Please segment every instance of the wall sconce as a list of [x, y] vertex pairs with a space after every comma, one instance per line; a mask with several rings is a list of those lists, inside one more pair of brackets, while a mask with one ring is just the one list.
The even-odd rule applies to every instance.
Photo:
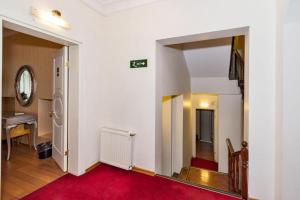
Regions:
[[204, 108], [208, 108], [209, 107], [209, 103], [207, 102], [201, 102], [200, 105], [200, 107]]
[[183, 104], [184, 107], [191, 107], [191, 102], [187, 101], [184, 101]]
[[66, 29], [69, 29], [70, 27], [70, 25], [62, 18], [61, 13], [61, 12], [57, 10], [53, 10], [50, 12], [46, 12], [48, 11], [41, 10], [34, 8], [32, 8], [31, 13], [35, 18], [43, 23], [47, 24], [52, 25]]

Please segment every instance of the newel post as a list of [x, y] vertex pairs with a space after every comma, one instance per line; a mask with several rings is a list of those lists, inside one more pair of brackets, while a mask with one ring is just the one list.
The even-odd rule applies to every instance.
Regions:
[[247, 200], [248, 198], [248, 166], [248, 147], [247, 149], [248, 143], [244, 141], [245, 142], [242, 142], [241, 156], [242, 162], [242, 188], [241, 192], [242, 198], [243, 200]]

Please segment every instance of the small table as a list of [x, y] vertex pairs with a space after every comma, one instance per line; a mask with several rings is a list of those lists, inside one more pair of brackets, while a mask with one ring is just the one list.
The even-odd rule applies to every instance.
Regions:
[[5, 128], [5, 133], [1, 133], [4, 134], [6, 134], [6, 137], [8, 149], [7, 156], [7, 160], [9, 160], [11, 151], [11, 142], [10, 131], [11, 129], [16, 127], [21, 124], [29, 125], [31, 129], [32, 137], [32, 141], [34, 149], [36, 150], [36, 143], [37, 125], [37, 121], [35, 116], [31, 114], [25, 114], [7, 113], [3, 113], [2, 118], [2, 126], [4, 130]]

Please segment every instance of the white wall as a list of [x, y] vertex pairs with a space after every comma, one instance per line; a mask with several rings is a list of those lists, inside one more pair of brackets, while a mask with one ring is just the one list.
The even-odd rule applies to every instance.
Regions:
[[191, 77], [224, 77], [228, 76], [229, 67], [230, 63], [231, 53], [232, 38], [230, 37], [228, 38], [224, 38], [212, 40], [208, 40], [204, 41], [185, 44], [183, 44], [183, 51]]
[[[68, 31], [50, 30], [82, 41], [82, 48], [80, 52], [80, 91], [79, 128], [80, 134], [79, 153], [80, 172], [98, 159], [98, 144], [99, 126], [112, 124], [137, 130], [137, 147], [140, 151], [135, 153], [135, 158], [141, 167], [151, 170], [155, 168], [155, 159], [159, 164], [161, 153], [155, 154], [155, 148], [160, 152], [159, 141], [155, 141], [156, 126], [161, 126], [157, 116], [162, 114], [157, 112], [156, 106], [155, 87], [160, 89], [161, 85], [156, 86], [156, 71], [158, 66], [155, 62], [156, 40], [173, 37], [203, 33], [239, 27], [249, 26], [249, 69], [249, 145], [250, 149], [249, 174], [249, 196], [261, 199], [274, 199], [275, 189], [275, 136], [274, 114], [275, 110], [275, 22], [276, 18], [275, 6], [276, 2], [272, 0], [247, 0], [241, 1], [233, 0], [223, 1], [213, 0], [209, 1], [189, 0], [164, 0], [145, 6], [114, 14], [104, 19], [104, 25], [102, 19], [91, 11], [86, 9], [77, 1], [44, 0], [40, 1], [29, 0], [25, 1], [12, 0], [0, 2], [0, 13], [27, 23], [42, 27], [33, 21], [28, 13], [30, 6], [61, 9], [64, 17], [72, 24], [72, 29]], [[128, 63], [131, 58], [149, 58], [149, 68], [138, 70], [129, 70]], [[77, 13], [81, 13], [80, 18]]]
[[287, 8], [288, 0], [277, 0], [277, 9], [276, 40], [276, 83], [275, 102], [276, 107], [275, 111], [276, 135], [276, 139], [275, 143], [276, 147], [276, 153], [275, 151], [276, 156], [275, 179], [275, 191], [276, 189], [275, 198], [277, 200], [282, 200], [282, 161], [282, 148], [283, 126], [283, 56], [283, 51], [284, 53], [283, 45], [284, 25]]
[[52, 119], [49, 114], [53, 110], [52, 107], [52, 100], [48, 100], [38, 99], [38, 135], [40, 136], [48, 134], [52, 134]]
[[240, 89], [237, 84], [237, 81], [233, 80], [229, 80], [228, 77], [211, 77], [205, 78], [200, 77], [196, 78], [191, 78], [191, 83], [192, 93], [206, 93], [225, 94], [238, 94], [240, 93]]
[[[189, 0], [165, 0], [145, 6], [114, 14], [105, 19], [105, 25], [106, 39], [103, 45], [105, 49], [103, 71], [107, 75], [101, 75], [105, 96], [102, 102], [105, 106], [103, 113], [108, 120], [136, 128], [144, 135], [142, 141], [147, 141], [147, 153], [140, 152], [145, 156], [136, 158], [142, 161], [142, 166], [153, 171], [155, 156], [159, 164], [159, 153], [155, 155], [154, 146], [159, 151], [159, 142], [155, 141], [156, 125], [160, 127], [158, 119], [155, 115], [155, 100], [155, 87], [160, 88], [155, 84], [157, 66], [155, 62], [156, 58], [155, 49], [155, 41], [161, 39], [196, 34], [240, 27], [249, 26], [249, 69], [249, 143], [250, 149], [249, 174], [249, 196], [261, 199], [274, 199], [275, 189], [274, 169], [275, 161], [275, 130], [274, 126], [275, 94], [275, 19], [275, 1], [271, 0], [262, 1], [258, 0], [252, 0], [238, 1], [234, 0], [224, 1], [213, 0], [209, 1]], [[148, 58], [150, 64], [147, 69], [133, 71], [128, 69], [128, 61], [133, 58]], [[127, 94], [127, 99], [121, 102], [114, 100]], [[131, 114], [125, 116], [118, 113], [121, 108], [126, 112]], [[139, 120], [128, 120], [135, 117], [139, 116]], [[132, 85], [138, 85], [140, 89], [132, 88]], [[122, 88], [121, 94], [118, 88]], [[143, 146], [146, 142], [141, 142]], [[261, 149], [266, 149], [262, 153]], [[269, 141], [266, 145], [265, 141]]]
[[218, 129], [219, 137], [219, 149], [218, 147], [219, 154], [219, 171], [221, 172], [228, 173], [228, 151], [226, 143], [226, 138], [230, 138], [232, 144], [235, 151], [241, 150], [242, 134], [242, 125], [241, 127], [242, 121], [242, 99], [241, 95], [218, 95], [218, 110], [219, 124]]
[[[79, 149], [70, 149], [71, 152], [78, 151], [76, 161], [79, 167], [75, 174], [82, 174], [86, 168], [98, 161], [98, 145], [99, 128], [97, 125], [101, 119], [101, 99], [103, 92], [99, 86], [99, 77], [101, 65], [101, 56], [102, 56], [100, 48], [102, 37], [101, 38], [102, 28], [102, 17], [83, 5], [80, 1], [67, 0], [63, 1], [57, 0], [44, 0], [40, 1], [30, 0], [23, 1], [15, 0], [5, 0], [0, 2], [0, 15], [5, 17], [14, 19], [20, 22], [40, 28], [65, 37], [82, 42], [79, 52], [79, 61], [80, 65], [79, 74], [79, 104], [78, 113], [79, 122], [78, 127], [79, 129], [72, 133], [76, 135], [78, 130], [79, 134], [78, 139], [79, 144], [77, 144]], [[46, 26], [34, 21], [30, 13], [30, 8], [31, 6], [47, 10], [58, 9], [62, 12], [63, 17], [71, 24], [71, 30], [62, 30]], [[77, 14], [80, 13], [80, 18]]]
[[282, 116], [283, 122], [282, 133], [280, 142], [282, 146], [278, 156], [281, 154], [281, 162], [277, 163], [281, 166], [280, 170], [281, 182], [281, 195], [278, 199], [286, 200], [299, 198], [300, 185], [299, 184], [300, 175], [299, 170], [300, 161], [299, 152], [300, 130], [299, 126], [300, 112], [299, 101], [300, 103], [300, 91], [298, 87], [300, 82], [300, 70], [299, 66], [300, 60], [299, 52], [300, 38], [299, 39], [300, 31], [300, 12], [299, 14], [300, 5], [300, 1], [290, 1], [289, 7], [287, 11], [287, 16], [284, 27], [283, 38], [283, 66], [282, 70], [283, 74], [283, 109]]

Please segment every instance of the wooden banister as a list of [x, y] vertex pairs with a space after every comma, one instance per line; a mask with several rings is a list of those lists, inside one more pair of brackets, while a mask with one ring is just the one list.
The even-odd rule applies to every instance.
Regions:
[[[228, 166], [229, 186], [229, 190], [236, 193], [240, 193], [242, 195], [242, 199], [247, 199], [248, 197], [248, 186], [247, 182], [248, 180], [247, 176], [248, 170], [248, 153], [247, 142], [242, 142], [242, 147], [241, 151], [235, 151], [229, 138], [227, 138], [226, 141], [227, 146], [228, 150]], [[240, 179], [241, 181], [241, 190], [240, 187]], [[241, 168], [241, 172], [240, 174], [240, 170]]]
[[228, 151], [230, 154], [234, 153], [234, 150], [231, 142], [229, 138], [227, 138], [226, 141], [228, 149]]
[[244, 141], [245, 142], [242, 142], [241, 156], [242, 160], [242, 187], [241, 194], [243, 199], [248, 199], [248, 155], [248, 143]]

